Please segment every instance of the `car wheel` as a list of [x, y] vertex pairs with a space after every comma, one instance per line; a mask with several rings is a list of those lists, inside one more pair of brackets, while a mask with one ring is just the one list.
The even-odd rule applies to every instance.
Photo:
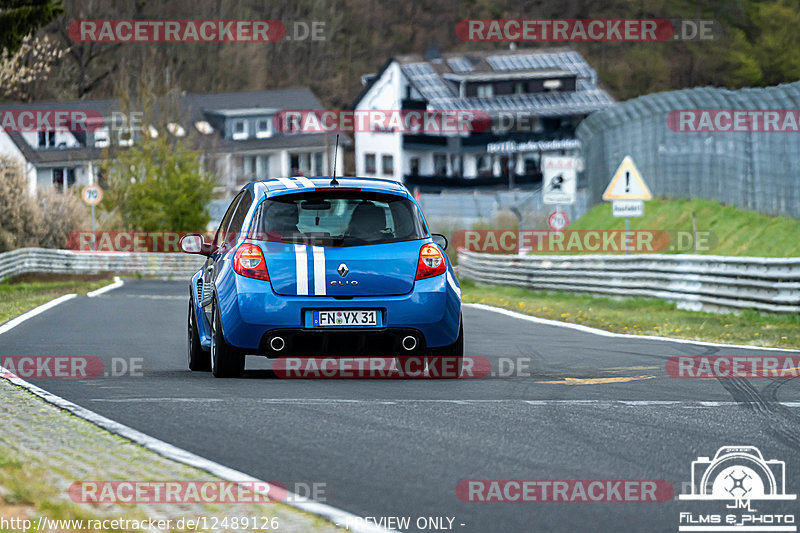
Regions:
[[432, 355], [426, 358], [426, 365], [428, 368], [428, 377], [436, 379], [457, 379], [461, 374], [463, 367], [464, 339], [463, 336], [463, 320], [460, 320], [459, 331], [458, 337], [454, 343], [448, 346], [431, 349]]
[[188, 366], [191, 371], [211, 371], [211, 365], [210, 354], [202, 348], [198, 332], [195, 312], [192, 297], [190, 292], [188, 315]]
[[244, 369], [245, 363], [245, 356], [234, 349], [225, 341], [222, 329], [219, 309], [215, 301], [212, 305], [212, 315], [211, 352], [210, 354], [212, 374], [218, 378], [240, 377]]

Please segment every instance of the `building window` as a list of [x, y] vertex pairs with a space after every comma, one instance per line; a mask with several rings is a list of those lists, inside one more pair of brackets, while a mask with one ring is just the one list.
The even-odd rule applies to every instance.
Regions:
[[365, 168], [365, 172], [373, 174], [376, 172], [376, 155], [373, 153], [365, 154], [365, 160], [364, 158]]
[[393, 175], [394, 171], [393, 156], [391, 155], [382, 155], [382, 171], [384, 175]]
[[[94, 146], [98, 148], [104, 148], [109, 146], [110, 140], [109, 132], [108, 128], [101, 128], [94, 131]], [[41, 139], [41, 133], [40, 136]]]
[[477, 97], [484, 98], [490, 98], [494, 96], [494, 88], [492, 84], [483, 84], [477, 86]]
[[133, 136], [132, 132], [130, 128], [121, 128], [118, 132], [118, 140], [119, 146], [128, 147], [133, 146]]
[[49, 131], [45, 132], [43, 131], [38, 133], [38, 146], [42, 148], [50, 148], [55, 147], [55, 131]]
[[410, 175], [415, 176], [419, 176], [420, 170], [420, 157], [414, 157], [409, 159], [409, 163], [410, 171]]
[[478, 176], [484, 177], [493, 175], [492, 160], [491, 156], [483, 155], [478, 158]]
[[443, 176], [447, 175], [447, 156], [443, 154], [434, 154], [434, 174], [439, 176]]
[[516, 82], [514, 86], [514, 94], [524, 94], [526, 91], [526, 83], [524, 82]]
[[272, 136], [272, 125], [271, 120], [265, 119], [260, 119], [256, 121], [256, 138], [267, 138]]
[[54, 188], [59, 191], [64, 191], [65, 181], [67, 187], [72, 187], [75, 182], [75, 168], [70, 168], [66, 169], [62, 168], [54, 168], [52, 171], [52, 183]]
[[255, 157], [251, 156], [242, 156], [240, 160], [238, 181], [250, 181], [255, 177], [256, 165]]
[[235, 140], [243, 140], [248, 138], [247, 125], [247, 121], [242, 119], [232, 121], [232, 138]]
[[265, 179], [269, 176], [270, 172], [269, 163], [270, 156], [268, 155], [257, 156], [257, 162], [256, 173], [257, 179]]
[[314, 168], [312, 169], [312, 173], [318, 176], [323, 175], [327, 172], [324, 166], [324, 155], [321, 151], [314, 154]]
[[462, 173], [462, 167], [463, 165], [462, 160], [462, 156], [457, 154], [452, 154], [450, 162], [452, 171], [452, 175], [457, 177], [461, 177]]
[[310, 154], [306, 153], [302, 153], [298, 154], [290, 154], [290, 176], [303, 176], [309, 172]]
[[543, 88], [547, 91], [556, 91], [561, 88], [562, 84], [561, 80], [557, 79], [551, 80], [545, 80], [543, 83]]

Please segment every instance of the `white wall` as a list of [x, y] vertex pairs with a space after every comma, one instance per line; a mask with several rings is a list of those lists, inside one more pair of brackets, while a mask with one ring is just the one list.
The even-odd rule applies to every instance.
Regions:
[[[388, 177], [401, 182], [407, 169], [402, 158], [402, 133], [398, 132], [388, 133], [368, 132], [355, 132], [355, 147], [356, 175], [363, 177]], [[357, 105], [356, 111], [375, 110], [400, 110], [403, 97], [406, 91], [407, 82], [397, 62], [393, 62], [384, 71], [382, 75], [372, 86]], [[374, 153], [376, 157], [376, 173], [367, 173], [365, 168], [364, 157], [366, 153]], [[382, 155], [393, 155], [394, 170], [392, 174], [387, 175], [382, 172]]]

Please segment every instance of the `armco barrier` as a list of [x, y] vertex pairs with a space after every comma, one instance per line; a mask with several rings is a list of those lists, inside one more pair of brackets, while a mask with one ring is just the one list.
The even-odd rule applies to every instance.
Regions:
[[800, 258], [777, 258], [733, 257], [702, 255], [660, 255], [656, 254], [561, 256], [526, 255], [522, 256], [470, 252], [459, 250], [458, 260], [460, 277], [484, 283], [521, 286], [534, 289], [582, 292], [624, 296], [640, 296], [662, 298], [677, 301], [681, 308], [698, 310], [705, 308], [741, 309], [748, 308], [772, 312], [795, 313], [800, 312]]
[[188, 278], [203, 265], [204, 258], [200, 256], [177, 253], [84, 252], [65, 250], [33, 248], [24, 248], [0, 254], [0, 279], [10, 276], [28, 273], [89, 273], [105, 271], [121, 274], [139, 274], [159, 277]]

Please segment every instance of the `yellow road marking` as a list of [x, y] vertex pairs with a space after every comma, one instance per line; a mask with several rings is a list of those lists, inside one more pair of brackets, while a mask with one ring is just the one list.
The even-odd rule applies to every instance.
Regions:
[[615, 367], [600, 369], [600, 371], [605, 372], [629, 371], [646, 370], [651, 370], [661, 368], [663, 368], [655, 364], [654, 366], [639, 366], [619, 367]]
[[540, 381], [537, 383], [573, 385], [588, 385], [612, 383], [619, 383], [649, 379], [653, 379], [657, 376], [651, 376], [641, 375], [643, 376], [623, 377], [589, 378], [563, 378], [562, 380], [548, 381]]

